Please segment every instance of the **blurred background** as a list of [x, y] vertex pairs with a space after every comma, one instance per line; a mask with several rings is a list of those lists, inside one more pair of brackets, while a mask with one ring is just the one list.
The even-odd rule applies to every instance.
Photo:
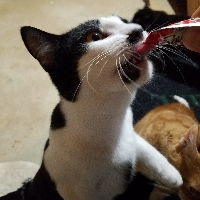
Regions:
[[[39, 65], [37, 61], [28, 53], [21, 39], [19, 30], [21, 26], [28, 25], [36, 27], [49, 32], [58, 34], [63, 33], [83, 21], [101, 16], [106, 16], [114, 14], [131, 20], [136, 11], [144, 7], [143, 0], [101, 0], [101, 1], [87, 0], [0, 0], [0, 162], [21, 160], [34, 162], [39, 164], [41, 161], [42, 153], [44, 144], [48, 135], [49, 125], [51, 112], [58, 100], [57, 92], [50, 80], [48, 76]], [[151, 0], [151, 8], [158, 10], [163, 10], [170, 14], [174, 12], [167, 0]]]

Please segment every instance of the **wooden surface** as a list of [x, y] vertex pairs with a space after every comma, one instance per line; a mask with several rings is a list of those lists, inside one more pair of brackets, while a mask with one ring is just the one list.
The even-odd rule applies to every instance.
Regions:
[[191, 16], [196, 9], [200, 6], [200, 0], [180, 0], [182, 1], [178, 0], [168, 0], [169, 2], [176, 14], [181, 15], [186, 15]]
[[168, 1], [176, 14], [179, 15], [187, 15], [187, 0], [168, 0]]
[[194, 12], [200, 5], [200, 0], [187, 0], [187, 13], [190, 17]]

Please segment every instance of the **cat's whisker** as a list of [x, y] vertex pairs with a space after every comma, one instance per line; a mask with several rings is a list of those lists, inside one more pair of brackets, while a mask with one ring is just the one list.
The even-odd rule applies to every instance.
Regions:
[[133, 95], [131, 91], [129, 89], [124, 82], [119, 70], [118, 61], [118, 59], [116, 59], [116, 66], [117, 70], [120, 80], [127, 91], [131, 96]]
[[[75, 91], [73, 95], [72, 101], [74, 101], [76, 95], [83, 81], [86, 77], [89, 72], [90, 71], [91, 71], [92, 68], [91, 67], [98, 58], [96, 57], [99, 57], [100, 54], [104, 53], [104, 54], [105, 55], [105, 53], [108, 53], [108, 52], [103, 52], [101, 53], [97, 56], [96, 56], [94, 61], [94, 58], [92, 63], [88, 62], [87, 65], [90, 63], [89, 67], [87, 68], [90, 68], [89, 71], [87, 70], [85, 74], [82, 78]], [[95, 63], [94, 67], [96, 65]], [[105, 57], [107, 56], [105, 56], [103, 56]], [[84, 66], [86, 66], [85, 64]]]
[[[179, 49], [178, 48], [178, 47], [174, 45], [173, 47], [177, 50], [174, 50], [174, 52], [175, 52], [182, 55], [186, 60], [191, 62], [192, 64], [193, 62], [193, 60], [192, 60], [184, 53]], [[172, 50], [173, 49], [167, 48], [168, 49]]]
[[108, 58], [104, 64], [103, 65], [99, 73], [97, 78], [99, 78], [103, 70], [110, 59], [112, 57]]
[[110, 55], [111, 51], [109, 53], [105, 54], [105, 56], [103, 58], [99, 59], [95, 65], [96, 65], [103, 60], [108, 56]]
[[89, 80], [89, 76], [88, 75], [91, 70], [92, 69], [88, 69], [87, 75], [86, 75], [88, 86], [97, 94], [98, 94], [97, 90], [93, 87]]
[[[178, 49], [176, 48], [178, 50], [170, 49], [169, 47], [163, 46], [160, 45], [159, 48], [163, 49], [170, 52], [175, 54], [176, 55], [182, 58], [191, 63], [194, 63], [188, 56], [183, 53]], [[174, 48], [176, 47], [174, 46], [173, 46]]]
[[[80, 81], [74, 93], [72, 99], [72, 103], [74, 101], [77, 93], [81, 85], [82, 81]], [[84, 78], [83, 77], [83, 79], [84, 79]]]
[[173, 58], [172, 60], [171, 58], [166, 52], [162, 51], [162, 50], [160, 47], [160, 51], [170, 59], [168, 60], [171, 60], [171, 62], [175, 65], [181, 76], [184, 82], [186, 83], [185, 77], [184, 77], [183, 73], [182, 73], [180, 68], [178, 66], [174, 61]]
[[127, 62], [132, 66], [137, 69], [141, 71], [141, 70], [138, 66], [133, 63], [130, 62], [125, 55], [124, 53], [123, 56], [126, 61]]
[[[125, 73], [122, 67], [120, 66], [118, 66], [118, 61], [116, 58], [116, 63], [118, 74], [124, 86], [130, 95], [132, 95], [132, 94], [124, 82], [120, 73], [119, 68], [123, 74], [127, 79], [132, 81]], [[140, 88], [141, 90], [150, 95], [160, 100], [160, 97], [157, 95], [152, 93], [146, 89], [144, 88]], [[138, 57], [137, 56], [132, 54], [133, 53], [134, 53], [136, 52], [131, 49], [128, 49], [130, 50], [125, 52], [132, 55], [130, 56], [133, 56], [138, 59]], [[135, 67], [140, 70], [141, 70], [140, 68], [129, 61], [129, 64], [133, 65]], [[125, 55], [124, 53], [122, 54], [125, 60], [128, 61], [128, 60]], [[133, 83], [138, 87], [140, 87], [140, 85], [135, 82]], [[124, 50], [119, 53], [121, 53], [126, 50], [125, 49], [125, 48], [122, 49]], [[120, 57], [119, 55], [119, 59], [120, 61]], [[131, 52], [128, 51], [133, 51]]]
[[140, 59], [144, 57], [135, 51], [136, 50], [129, 49], [127, 52], [128, 54], [137, 59]]
[[154, 50], [152, 51], [151, 52], [148, 56], [151, 57], [151, 56], [156, 57], [159, 61], [160, 59], [160, 58], [157, 54], [156, 56], [156, 52], [158, 55], [158, 52]]
[[125, 44], [125, 48], [124, 46], [121, 50], [118, 50], [120, 51], [116, 53], [115, 57], [119, 57], [121, 53], [122, 55], [124, 52], [129, 50], [131, 48], [129, 46], [131, 45], [127, 44], [126, 46]]
[[[105, 57], [103, 57], [95, 63], [93, 67], [95, 66], [100, 62], [101, 62], [106, 58], [111, 55], [112, 51], [113, 50], [109, 51], [110, 52], [105, 55], [103, 56]], [[103, 67], [102, 67], [98, 76], [99, 77], [107, 63], [110, 59], [111, 57], [108, 59], [107, 60], [103, 65]], [[90, 69], [90, 71], [91, 71], [91, 70]], [[88, 73], [89, 73], [89, 72], [88, 71]]]
[[159, 17], [159, 14], [156, 18], [155, 17], [153, 21], [150, 25], [149, 23], [149, 26], [145, 28], [145, 31], [147, 31], [153, 26], [155, 22]]
[[[165, 22], [156, 27], [149, 32], [151, 32], [155, 31], [161, 28], [170, 24], [171, 24], [171, 21], [169, 20]], [[153, 24], [152, 23], [152, 25], [153, 25]]]
[[151, 56], [153, 58], [154, 57], [159, 60], [162, 64], [158, 66], [161, 66], [164, 71], [166, 65], [165, 60], [165, 58], [162, 52], [160, 51], [158, 50], [160, 49], [155, 49], [151, 51], [148, 55], [151, 59]]
[[85, 64], [81, 67], [79, 68], [82, 69], [86, 67], [90, 64], [96, 61], [99, 57], [104, 56], [102, 55], [106, 53], [104, 52], [102, 52], [100, 53], [91, 60]]
[[121, 58], [119, 56], [119, 64], [120, 70], [126, 78], [130, 81], [132, 81], [130, 78], [125, 72], [122, 67], [121, 62]]
[[96, 56], [91, 60], [80, 68], [81, 69], [85, 68], [86, 67], [90, 64], [95, 62], [95, 61], [103, 56], [104, 56], [110, 53], [111, 52], [113, 51], [111, 50], [105, 52], [103, 51]]
[[167, 65], [165, 59], [165, 57], [163, 51], [159, 50], [161, 49], [156, 49], [156, 52], [159, 56], [162, 63], [162, 65], [163, 71], [164, 71]]
[[89, 80], [89, 72], [93, 69], [91, 68], [95, 68], [93, 67], [97, 65], [96, 64], [99, 62], [97, 61], [98, 62], [94, 64], [96, 65], [92, 65], [93, 63], [89, 66], [86, 73], [86, 77], [88, 85], [97, 95], [98, 93], [94, 87], [92, 85]]
[[133, 63], [131, 63], [126, 57], [124, 53], [123, 56], [126, 61], [127, 62], [131, 65], [137, 69], [141, 71], [141, 70], [138, 66]]
[[[107, 51], [105, 55], [104, 53], [104, 55], [101, 59], [95, 60], [97, 61], [94, 65], [94, 61], [92, 64], [91, 63], [87, 70], [86, 74], [87, 82], [90, 88], [94, 91], [96, 92], [94, 93], [98, 93], [92, 85], [89, 80], [89, 73], [92, 69], [93, 68], [96, 66], [97, 66], [98, 63], [104, 60], [107, 56], [111, 54], [112, 50], [108, 51]], [[106, 63], [105, 64], [106, 66]]]

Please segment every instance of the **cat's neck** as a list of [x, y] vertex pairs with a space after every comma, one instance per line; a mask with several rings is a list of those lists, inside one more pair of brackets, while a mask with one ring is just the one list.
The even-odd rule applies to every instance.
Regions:
[[[129, 95], [125, 94], [125, 95], [121, 92], [116, 92], [110, 93], [107, 95], [103, 96], [100, 94], [90, 90], [91, 94], [81, 95], [80, 99], [76, 99], [78, 100], [74, 103], [66, 101], [65, 99], [61, 98], [61, 109], [62, 111], [68, 119], [68, 124], [71, 129], [76, 129], [77, 127], [89, 129], [96, 129], [100, 126], [101, 128], [103, 125], [107, 126], [108, 124], [111, 129], [113, 123], [121, 123], [119, 122], [123, 120], [123, 118], [126, 113], [127, 109], [132, 101], [132, 99]], [[127, 91], [126, 91], [123, 93], [127, 93]]]
[[[66, 119], [66, 126], [63, 131], [67, 132], [67, 135], [73, 135], [73, 138], [82, 138], [88, 140], [92, 139], [94, 143], [94, 136], [97, 143], [101, 141], [106, 139], [110, 141], [116, 142], [117, 139], [125, 122], [125, 118], [127, 114], [127, 111], [132, 100], [132, 99], [129, 95], [118, 92], [111, 93], [106, 96], [102, 96], [97, 93], [93, 93], [95, 92], [90, 90], [91, 94], [81, 95], [80, 93], [80, 98], [78, 98], [76, 102], [70, 102], [62, 98], [60, 103], [61, 107], [61, 111], [64, 115]], [[87, 95], [91, 95], [89, 99]]]

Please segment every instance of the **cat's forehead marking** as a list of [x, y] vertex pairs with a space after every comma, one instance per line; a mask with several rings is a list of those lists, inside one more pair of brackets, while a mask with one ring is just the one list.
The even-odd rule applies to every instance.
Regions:
[[109, 17], [103, 17], [99, 19], [100, 24], [99, 24], [101, 31], [110, 34], [126, 34], [124, 35], [130, 34], [133, 30], [141, 28], [141, 26], [137, 24], [130, 23], [126, 23], [121, 20], [122, 19], [116, 16], [111, 16]]

